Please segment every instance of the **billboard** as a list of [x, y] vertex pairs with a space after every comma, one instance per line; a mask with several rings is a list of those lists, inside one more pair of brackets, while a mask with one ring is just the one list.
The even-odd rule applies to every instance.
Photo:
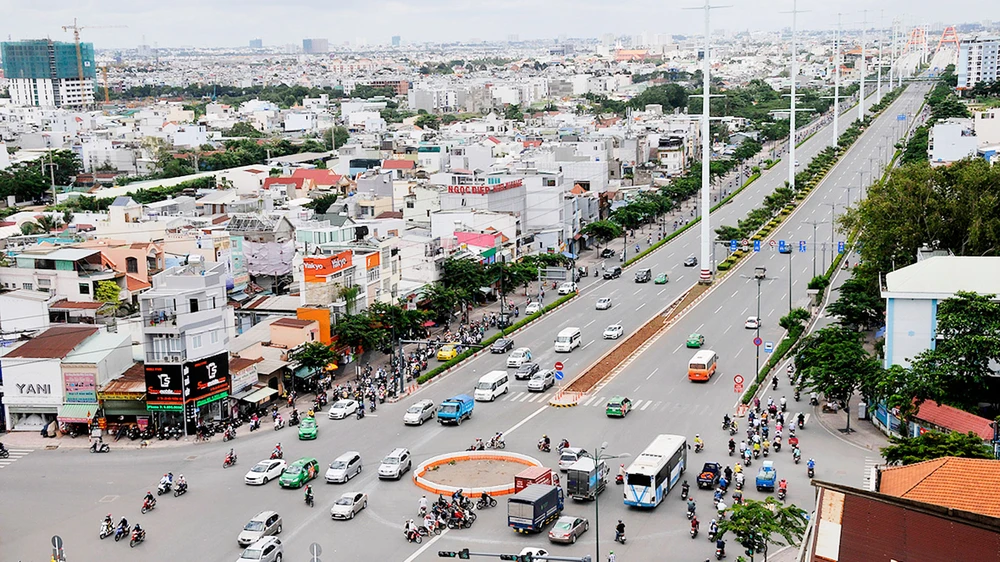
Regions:
[[145, 372], [147, 404], [154, 405], [168, 405], [180, 407], [183, 402], [182, 364], [174, 364], [152, 365], [147, 363], [144, 367]]
[[185, 381], [187, 385], [187, 399], [196, 401], [223, 391], [228, 391], [230, 387], [229, 366], [228, 352], [221, 353], [204, 359], [184, 363]]
[[303, 259], [304, 276], [307, 283], [324, 283], [329, 276], [352, 265], [352, 260], [353, 254], [351, 250], [347, 250], [331, 256], [325, 257], [307, 257]]

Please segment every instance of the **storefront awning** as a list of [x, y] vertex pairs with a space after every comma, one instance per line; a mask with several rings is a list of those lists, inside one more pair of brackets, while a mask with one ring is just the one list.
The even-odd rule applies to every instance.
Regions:
[[148, 416], [149, 414], [144, 401], [130, 401], [108, 400], [103, 402], [103, 410], [105, 417], [116, 419], [117, 416]]
[[273, 395], [277, 393], [277, 390], [267, 387], [257, 390], [242, 398], [242, 400], [253, 403], [257, 403], [269, 398]]
[[229, 295], [229, 299], [239, 302], [243, 302], [249, 299], [251, 295], [249, 295], [244, 292], [234, 292]]
[[92, 404], [64, 404], [59, 407], [57, 418], [58, 421], [68, 423], [89, 423], [97, 412], [99, 406], [96, 402]]
[[302, 379], [308, 379], [313, 377], [316, 373], [312, 369], [306, 368], [301, 368], [295, 371], [295, 376]]
[[229, 397], [236, 400], [244, 400], [248, 396], [260, 389], [252, 387], [251, 387], [234, 394]]

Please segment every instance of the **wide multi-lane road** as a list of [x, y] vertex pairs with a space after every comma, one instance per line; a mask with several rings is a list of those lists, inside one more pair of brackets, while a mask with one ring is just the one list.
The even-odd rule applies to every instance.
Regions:
[[[405, 427], [400, 420], [405, 406], [420, 398], [439, 400], [471, 389], [480, 375], [503, 366], [504, 355], [482, 355], [398, 405], [385, 405], [363, 420], [332, 421], [321, 415], [319, 440], [300, 443], [291, 430], [245, 433], [232, 443], [241, 457], [237, 467], [223, 470], [220, 463], [229, 444], [218, 443], [93, 455], [80, 450], [36, 451], [0, 473], [4, 501], [0, 516], [0, 560], [47, 560], [51, 535], [62, 535], [69, 560], [127, 560], [139, 555], [148, 560], [235, 560], [240, 554], [235, 538], [245, 521], [261, 510], [274, 509], [282, 516], [286, 560], [306, 559], [310, 543], [321, 544], [324, 560], [432, 560], [437, 550], [467, 547], [514, 553], [526, 545], [546, 543], [545, 538], [516, 535], [506, 527], [504, 504], [482, 514], [472, 529], [448, 532], [420, 547], [405, 542], [401, 532], [404, 520], [414, 516], [420, 492], [410, 481], [378, 481], [374, 472], [379, 460], [394, 447], [409, 447], [416, 462], [441, 453], [463, 449], [475, 439], [505, 430], [509, 450], [532, 454], [541, 433], [590, 448], [607, 440], [610, 453], [638, 453], [657, 433], [700, 434], [709, 442], [705, 454], [691, 455], [691, 464], [724, 457], [725, 437], [718, 428], [721, 417], [735, 402], [730, 376], [753, 371], [752, 333], [741, 325], [756, 303], [756, 286], [738, 277], [758, 264], [767, 265], [769, 279], [761, 289], [762, 337], [775, 342], [781, 334], [776, 322], [787, 308], [787, 276], [792, 273], [793, 301], [801, 301], [811, 271], [802, 272], [812, 254], [792, 255], [793, 270], [787, 270], [787, 257], [765, 252], [750, 259], [631, 365], [572, 409], [552, 409], [545, 404], [552, 392], [527, 394], [524, 382], [513, 383], [510, 394], [491, 404], [478, 404], [473, 419], [460, 427]], [[516, 345], [531, 347], [538, 362], [547, 367], [560, 359], [572, 377], [617, 343], [600, 338], [606, 325], [619, 322], [631, 333], [697, 280], [698, 268], [682, 268], [681, 261], [698, 249], [697, 229], [690, 230], [644, 260], [642, 266], [671, 274], [669, 285], [633, 284], [631, 271], [614, 282], [589, 278], [579, 297], [516, 335]], [[608, 554], [616, 518], [626, 519], [630, 544], [616, 549], [620, 560], [656, 559], [664, 537], [685, 539], [670, 546], [683, 558], [710, 555], [708, 542], [687, 540], [683, 509], [675, 493], [653, 513], [624, 509], [618, 488], [601, 495], [602, 560]], [[303, 505], [301, 492], [278, 489], [276, 482], [255, 489], [244, 485], [242, 475], [280, 439], [289, 459], [312, 455], [324, 467], [344, 450], [361, 451], [366, 470], [348, 485], [317, 484], [315, 509]], [[878, 147], [865, 142], [891, 130], [897, 114], [915, 110], [923, 91], [912, 86], [857, 144], [824, 184], [810, 196], [776, 237], [813, 242], [811, 227], [799, 233], [802, 221], [830, 212], [824, 203], [847, 199], [841, 187]], [[788, 162], [782, 162], [713, 215], [713, 225], [734, 224], [786, 179]], [[690, 331], [701, 331], [721, 357], [721, 374], [708, 384], [691, 384], [684, 378], [689, 352], [680, 346]], [[817, 456], [823, 478], [859, 483], [861, 474], [844, 445], [825, 437], [822, 451], [810, 443], [816, 432], [803, 434], [804, 454]], [[98, 524], [108, 512], [142, 522], [149, 532], [148, 541], [132, 550], [123, 544], [97, 540]], [[187, 476], [192, 492], [180, 498], [163, 497], [153, 513], [138, 515], [142, 497], [167, 470]], [[330, 521], [329, 507], [341, 493], [351, 490], [368, 492], [370, 506], [354, 521]], [[790, 479], [790, 499], [804, 505], [811, 503], [803, 466], [792, 468], [787, 453], [778, 460], [780, 475]], [[567, 511], [591, 518], [591, 529], [577, 545], [553, 550], [573, 555], [594, 554], [594, 504], [569, 504]], [[556, 354], [551, 347], [556, 332], [570, 325], [583, 329], [583, 346], [570, 354]], [[625, 394], [636, 402], [636, 410], [623, 420], [607, 420], [602, 403], [612, 394]], [[826, 128], [799, 148], [804, 163], [830, 141]], [[614, 301], [611, 310], [595, 311], [594, 300], [605, 295]], [[540, 457], [549, 466], [555, 466], [555, 453]], [[704, 511], [710, 496], [698, 495]]]

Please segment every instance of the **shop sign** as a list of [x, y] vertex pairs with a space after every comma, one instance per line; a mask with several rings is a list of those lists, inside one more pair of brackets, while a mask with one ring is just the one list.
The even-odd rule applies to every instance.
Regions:
[[304, 278], [307, 283], [321, 283], [326, 282], [327, 277], [352, 265], [353, 251], [347, 250], [328, 257], [308, 257], [303, 259]]
[[176, 404], [178, 411], [183, 401], [182, 365], [155, 365], [145, 364], [145, 373], [147, 404]]
[[517, 179], [511, 181], [489, 185], [448, 185], [447, 188], [448, 193], [457, 194], [476, 194], [481, 195], [499, 192], [523, 186], [523, 179]]
[[196, 401], [223, 391], [228, 392], [230, 388], [229, 371], [229, 361], [228, 352], [224, 352], [208, 358], [192, 362], [185, 363], [185, 380], [188, 387], [187, 392], [187, 399]]
[[145, 398], [145, 394], [141, 393], [119, 392], [98, 392], [96, 397], [100, 400], [132, 401], [140, 401]]
[[228, 397], [229, 396], [228, 392], [221, 392], [221, 393], [199, 400], [195, 402], [195, 406], [199, 408], [211, 403]]
[[97, 400], [95, 375], [92, 373], [67, 373], [64, 375], [65, 387], [65, 403], [95, 403]]
[[182, 411], [183, 409], [180, 403], [176, 404], [155, 404], [147, 403], [147, 411]]
[[380, 266], [380, 252], [377, 251], [370, 254], [366, 255], [366, 270], [370, 270], [376, 268]]
[[14, 385], [20, 395], [51, 395], [51, 384], [29, 383], [20, 383]]

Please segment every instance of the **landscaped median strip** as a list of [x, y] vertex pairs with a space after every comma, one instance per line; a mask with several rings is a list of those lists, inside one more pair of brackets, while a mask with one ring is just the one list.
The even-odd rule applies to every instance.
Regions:
[[510, 337], [532, 322], [555, 310], [578, 295], [578, 293], [572, 293], [559, 298], [551, 304], [546, 306], [540, 311], [530, 315], [513, 325], [502, 334], [498, 333], [487, 338], [480, 344], [478, 349], [468, 349], [454, 358], [418, 377], [416, 382], [420, 385], [430, 381], [439, 375], [449, 371], [467, 359], [485, 351], [489, 353], [489, 347], [498, 339], [502, 337]]
[[484, 460], [495, 460], [504, 462], [517, 463], [532, 467], [541, 467], [542, 463], [529, 456], [512, 452], [503, 452], [467, 451], [459, 453], [452, 453], [435, 456], [418, 465], [414, 471], [413, 480], [415, 485], [433, 494], [450, 496], [455, 491], [461, 489], [466, 497], [476, 499], [484, 492], [492, 496], [508, 495], [515, 493], [513, 479], [507, 484], [485, 487], [453, 486], [433, 482], [425, 477], [428, 471], [433, 471], [436, 467], [453, 463]]

